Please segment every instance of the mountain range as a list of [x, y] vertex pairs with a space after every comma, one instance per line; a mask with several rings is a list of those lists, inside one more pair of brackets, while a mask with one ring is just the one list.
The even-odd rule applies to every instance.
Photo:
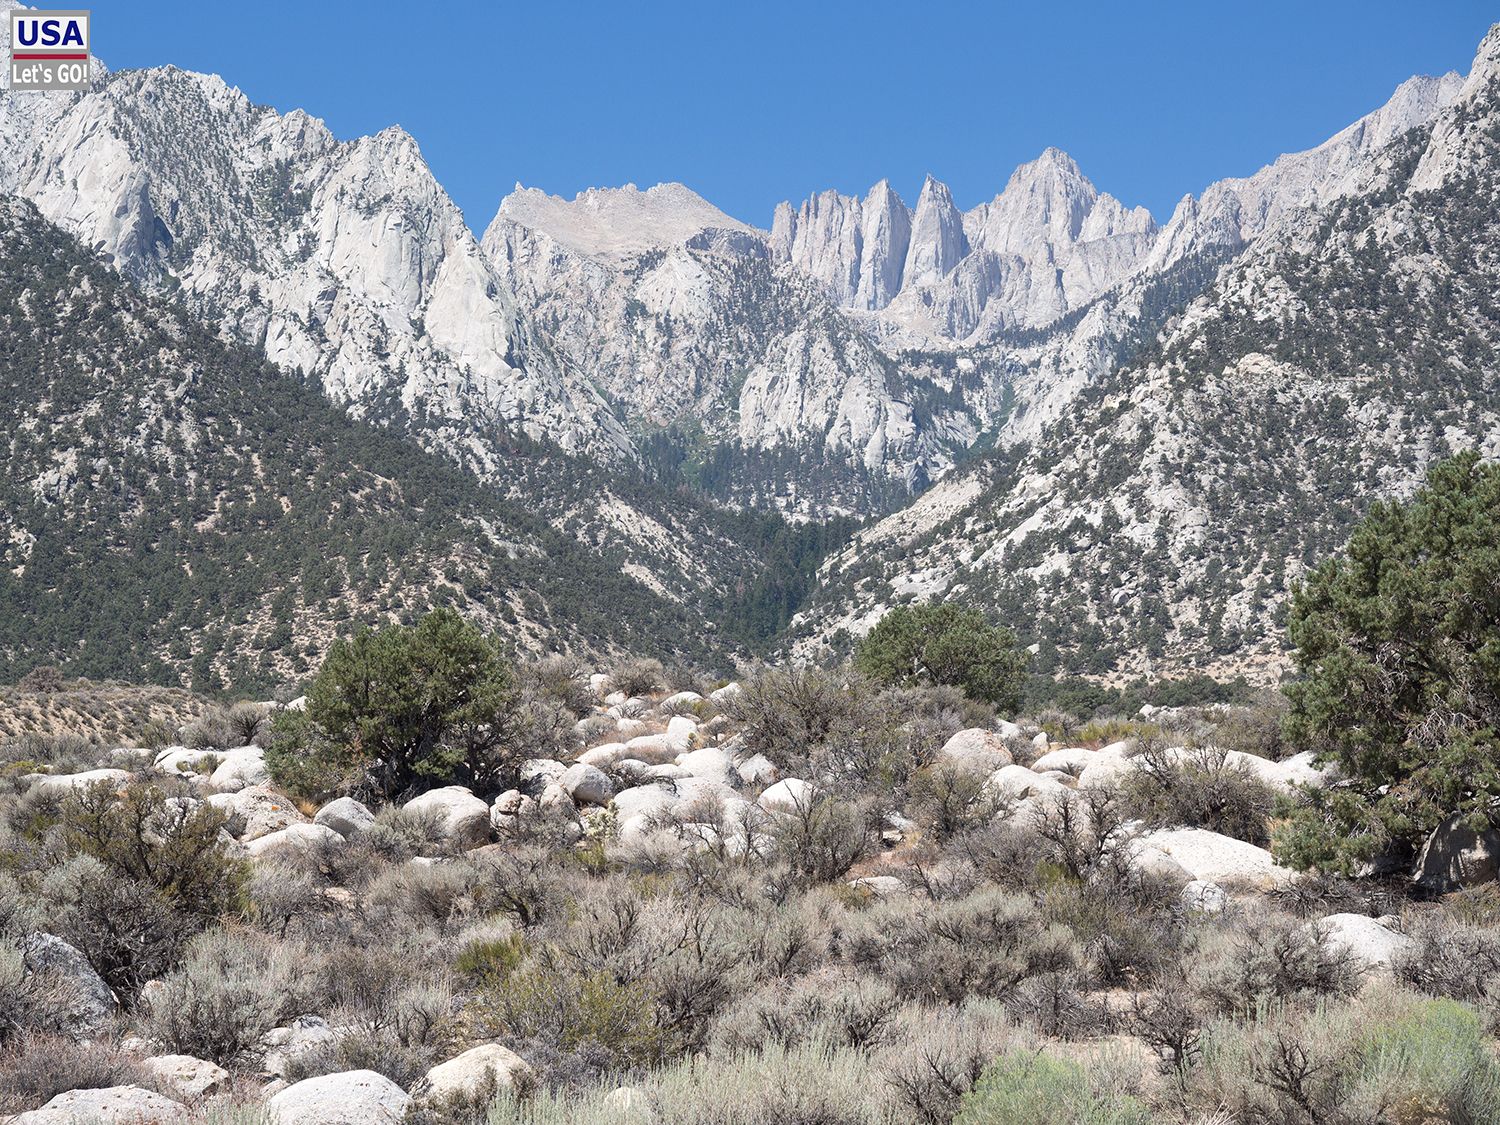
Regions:
[[[810, 655], [841, 649], [897, 601], [940, 595], [984, 606], [1036, 643], [1041, 667], [1109, 676], [1200, 668], [1272, 678], [1282, 666], [1277, 614], [1296, 575], [1336, 546], [1371, 498], [1403, 493], [1431, 460], [1463, 445], [1494, 446], [1493, 228], [1473, 201], [1496, 198], [1491, 120], [1500, 65], [1492, 32], [1468, 75], [1410, 79], [1382, 106], [1319, 146], [1184, 198], [1164, 223], [1100, 190], [1057, 148], [1018, 168], [995, 198], [963, 212], [931, 175], [911, 206], [884, 180], [859, 198], [830, 191], [778, 207], [764, 230], [729, 216], [681, 184], [588, 190], [570, 201], [517, 185], [478, 239], [402, 129], [342, 142], [311, 115], [256, 106], [222, 79], [169, 67], [99, 74], [86, 94], [0, 94], [0, 193], [7, 198], [5, 255], [39, 252], [18, 230], [41, 223], [75, 243], [76, 269], [118, 277], [109, 308], [147, 301], [111, 331], [134, 339], [141, 315], [182, 325], [168, 369], [254, 368], [278, 395], [313, 394], [344, 424], [397, 443], [424, 472], [455, 472], [450, 524], [426, 547], [429, 577], [482, 522], [494, 532], [466, 544], [481, 571], [498, 541], [547, 545], [536, 558], [571, 556], [574, 574], [629, 583], [659, 651], [722, 662], [779, 642]], [[168, 435], [177, 400], [98, 340], [81, 338], [51, 362], [110, 373], [79, 412], [109, 418], [134, 394], [137, 425], [157, 429], [158, 480], [180, 474], [194, 449], [223, 457], [249, 423], [245, 395]], [[129, 477], [142, 450], [122, 441], [89, 444], [57, 426], [23, 461], [4, 513], [12, 575], [35, 522], [86, 503], [81, 482]], [[471, 579], [495, 621], [503, 600], [527, 644], [616, 645], [628, 629], [568, 632], [536, 571], [531, 606]], [[56, 375], [18, 367], [10, 355], [12, 450], [48, 416]], [[99, 666], [149, 659], [162, 675], [204, 659], [196, 640], [174, 645], [155, 622]], [[59, 654], [63, 633], [32, 654], [20, 629], [2, 643], [12, 665]], [[7, 314], [37, 337], [46, 321], [36, 302], [17, 291]], [[347, 613], [390, 612], [390, 590], [372, 579]], [[141, 506], [111, 507], [107, 520], [138, 549]], [[304, 605], [300, 570], [257, 579]], [[373, 472], [346, 438], [343, 474]], [[306, 455], [277, 446], [254, 451], [262, 464]], [[843, 543], [845, 516], [874, 522]], [[278, 646], [267, 667], [294, 659]]]

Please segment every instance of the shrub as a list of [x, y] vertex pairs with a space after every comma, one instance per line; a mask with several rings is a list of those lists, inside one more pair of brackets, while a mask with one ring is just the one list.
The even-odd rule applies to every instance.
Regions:
[[1072, 1125], [1150, 1125], [1152, 1115], [1141, 1103], [1131, 1096], [1095, 1090], [1083, 1066], [1040, 1053], [1011, 1054], [994, 1061], [971, 1093], [964, 1098], [953, 1125], [1053, 1125], [1064, 1121]]
[[1293, 593], [1287, 630], [1303, 677], [1286, 689], [1292, 704], [1287, 733], [1299, 744], [1324, 748], [1340, 765], [1346, 785], [1312, 793], [1276, 850], [1287, 863], [1348, 872], [1391, 842], [1414, 845], [1448, 815], [1460, 813], [1481, 829], [1488, 824], [1500, 791], [1500, 687], [1494, 664], [1500, 647], [1500, 597], [1493, 577], [1500, 571], [1500, 468], [1467, 453], [1432, 469], [1423, 487], [1409, 503], [1377, 503], [1352, 535], [1344, 555], [1320, 566]]
[[1275, 802], [1274, 793], [1243, 766], [1230, 763], [1225, 750], [1205, 747], [1192, 750], [1182, 759], [1169, 758], [1160, 748], [1151, 748], [1136, 757], [1137, 768], [1126, 777], [1122, 786], [1122, 812], [1127, 818], [1140, 820], [1148, 827], [1197, 827], [1217, 832], [1261, 846], [1268, 842], [1268, 820]]
[[152, 887], [174, 908], [204, 919], [214, 918], [236, 905], [246, 866], [229, 855], [220, 838], [225, 815], [208, 803], [169, 795], [155, 785], [131, 785], [118, 795], [108, 783], [97, 783], [67, 798], [61, 809], [61, 828], [70, 851], [91, 856], [122, 876]]
[[665, 682], [665, 672], [659, 660], [638, 658], [623, 661], [613, 667], [608, 674], [610, 686], [615, 690], [624, 693], [627, 697], [644, 696], [660, 690]]
[[143, 1029], [175, 1051], [231, 1066], [264, 1034], [290, 1013], [285, 1011], [295, 970], [289, 951], [278, 943], [249, 931], [217, 929], [200, 934], [190, 943], [184, 963], [165, 977], [152, 997]]
[[16, 1113], [42, 1105], [57, 1095], [72, 1090], [130, 1084], [154, 1088], [153, 1082], [137, 1065], [134, 1059], [106, 1043], [80, 1043], [68, 1037], [54, 1034], [33, 1034], [12, 1041], [0, 1048], [0, 1113]]
[[1019, 706], [1026, 680], [1027, 657], [1012, 632], [989, 622], [981, 612], [945, 603], [926, 606], [902, 606], [887, 612], [858, 646], [854, 657], [856, 668], [880, 682], [907, 685], [923, 683], [960, 687], [972, 698], [989, 702], [1003, 710], [1013, 711]]
[[413, 627], [394, 626], [362, 631], [352, 641], [335, 642], [308, 692], [306, 711], [281, 713], [267, 762], [277, 780], [297, 794], [321, 798], [337, 790], [369, 788], [389, 799], [416, 788], [458, 782], [480, 791], [494, 788], [508, 767], [509, 722], [518, 714], [515, 678], [497, 645], [451, 610], [439, 609]]

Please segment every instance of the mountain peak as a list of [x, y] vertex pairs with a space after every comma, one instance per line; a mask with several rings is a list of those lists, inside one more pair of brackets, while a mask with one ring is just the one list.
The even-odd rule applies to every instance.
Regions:
[[659, 248], [683, 244], [705, 230], [718, 229], [759, 236], [764, 233], [724, 213], [682, 183], [657, 184], [643, 191], [631, 182], [616, 188], [588, 188], [569, 200], [535, 188], [519, 188], [502, 201], [495, 221], [506, 221], [541, 232], [572, 249], [589, 256], [624, 257]]

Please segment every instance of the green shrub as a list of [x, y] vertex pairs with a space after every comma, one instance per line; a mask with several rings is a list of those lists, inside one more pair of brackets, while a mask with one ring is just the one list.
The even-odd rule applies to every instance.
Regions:
[[1127, 1095], [1094, 1091], [1088, 1073], [1078, 1064], [1039, 1053], [1012, 1054], [995, 1061], [972, 1092], [964, 1098], [953, 1125], [1142, 1125], [1150, 1125], [1152, 1115], [1138, 1100]]
[[1149, 827], [1194, 827], [1222, 833], [1263, 847], [1269, 840], [1268, 821], [1275, 803], [1274, 793], [1244, 766], [1231, 763], [1223, 749], [1198, 748], [1179, 759], [1169, 758], [1164, 751], [1152, 747], [1136, 757], [1137, 768], [1124, 779], [1121, 792], [1122, 814], [1129, 819], [1138, 819]]
[[879, 682], [906, 685], [927, 683], [962, 688], [970, 697], [991, 703], [1002, 710], [1013, 711], [1019, 706], [1026, 683], [1027, 656], [1012, 631], [992, 624], [981, 612], [945, 603], [925, 606], [901, 606], [886, 613], [855, 650], [855, 667]]
[[282, 712], [266, 762], [278, 781], [297, 795], [321, 798], [340, 790], [370, 789], [389, 799], [412, 789], [458, 782], [479, 790], [493, 789], [509, 765], [510, 721], [519, 711], [514, 674], [495, 643], [450, 609], [429, 613], [415, 627], [393, 626], [367, 631], [333, 645], [308, 692], [305, 712]]
[[1293, 593], [1287, 629], [1303, 677], [1286, 689], [1292, 704], [1287, 733], [1296, 743], [1326, 750], [1340, 765], [1346, 785], [1314, 792], [1276, 844], [1279, 857], [1298, 866], [1349, 871], [1390, 844], [1416, 844], [1444, 818], [1458, 812], [1482, 830], [1489, 822], [1500, 793], [1500, 596], [1494, 577], [1500, 570], [1500, 468], [1468, 453], [1433, 468], [1424, 486], [1409, 503], [1377, 503], [1353, 534], [1343, 555], [1319, 567]]

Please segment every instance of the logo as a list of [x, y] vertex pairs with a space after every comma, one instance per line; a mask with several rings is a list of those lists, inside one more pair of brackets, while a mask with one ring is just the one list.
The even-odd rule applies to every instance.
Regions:
[[10, 11], [10, 33], [11, 53], [9, 87], [16, 91], [83, 90], [88, 88], [90, 77], [89, 11], [45, 11], [17, 8]]

